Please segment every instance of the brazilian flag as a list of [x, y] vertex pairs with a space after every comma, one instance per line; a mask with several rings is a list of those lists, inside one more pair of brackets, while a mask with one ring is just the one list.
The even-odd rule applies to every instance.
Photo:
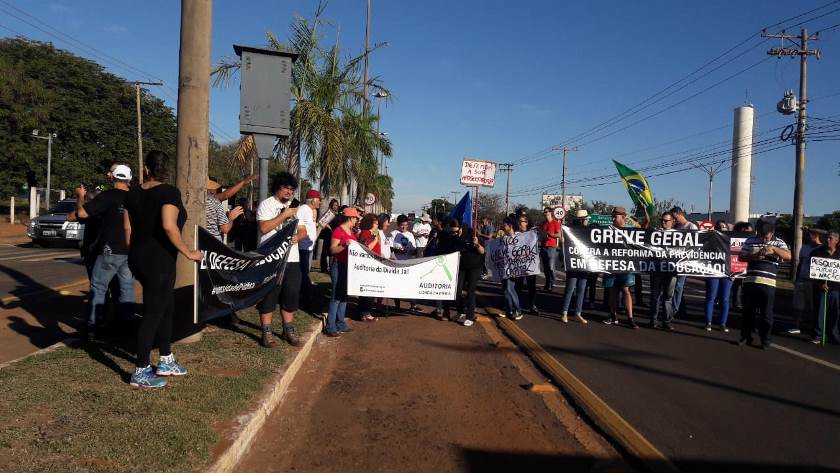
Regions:
[[653, 196], [649, 185], [644, 177], [636, 171], [616, 161], [613, 161], [625, 187], [637, 208], [641, 209], [643, 206], [647, 208], [649, 215], [653, 218], [655, 210]]

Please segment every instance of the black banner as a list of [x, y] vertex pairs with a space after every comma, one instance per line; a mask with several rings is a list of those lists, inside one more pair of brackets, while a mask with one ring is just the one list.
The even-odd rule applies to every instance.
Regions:
[[246, 253], [239, 252], [228, 247], [204, 229], [198, 226], [198, 249], [204, 253], [204, 260], [199, 264], [196, 288], [196, 322], [205, 321], [228, 314], [235, 310], [243, 309], [254, 305], [264, 297], [277, 283], [285, 267], [291, 245], [291, 239], [297, 229], [297, 218], [284, 223], [277, 233], [254, 251]]
[[563, 253], [566, 270], [618, 274], [664, 272], [703, 277], [727, 277], [730, 273], [730, 246], [729, 237], [716, 231], [664, 231], [594, 226], [584, 227], [571, 227], [563, 226], [564, 238]]

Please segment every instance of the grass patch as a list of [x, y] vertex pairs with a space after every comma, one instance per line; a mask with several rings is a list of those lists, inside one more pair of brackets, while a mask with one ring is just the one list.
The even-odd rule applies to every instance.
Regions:
[[[235, 331], [214, 327], [206, 331], [200, 342], [172, 347], [177, 359], [190, 370], [189, 376], [170, 380], [170, 386], [162, 390], [131, 389], [126, 382], [134, 364], [132, 354], [106, 343], [95, 343], [85, 347], [60, 349], [23, 360], [0, 371], [0, 472], [180, 472], [193, 470], [211, 461], [213, 447], [221, 438], [221, 426], [246, 409], [250, 401], [260, 392], [270, 376], [287, 358], [290, 347], [281, 341], [276, 349], [268, 350], [259, 346], [259, 325], [257, 311], [251, 309], [238, 313], [242, 321]], [[295, 323], [300, 334], [305, 334], [316, 321], [306, 313], [298, 310]], [[275, 334], [282, 331], [278, 312], [275, 317]]]

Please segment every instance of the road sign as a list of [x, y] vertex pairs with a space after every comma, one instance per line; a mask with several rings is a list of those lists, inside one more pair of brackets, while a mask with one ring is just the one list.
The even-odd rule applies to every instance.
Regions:
[[371, 206], [372, 205], [377, 201], [376, 196], [372, 193], [367, 193], [364, 201], [365, 205]]
[[462, 185], [471, 186], [480, 186], [491, 187], [495, 186], [496, 163], [491, 161], [478, 160], [472, 159], [464, 159], [462, 163], [462, 168], [460, 181]]
[[588, 216], [590, 225], [599, 225], [606, 226], [612, 224], [612, 216], [608, 215], [596, 214], [592, 214]]
[[566, 214], [565, 210], [562, 206], [558, 206], [553, 209], [553, 214], [555, 219], [558, 220], [563, 220]]
[[698, 227], [700, 230], [704, 230], [708, 231], [714, 229], [714, 223], [710, 221], [706, 220], [708, 221], [703, 221], [699, 222]]

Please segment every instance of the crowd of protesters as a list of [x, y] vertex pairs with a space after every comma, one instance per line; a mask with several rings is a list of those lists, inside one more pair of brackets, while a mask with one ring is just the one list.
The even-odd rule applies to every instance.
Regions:
[[[297, 222], [282, 278], [256, 306], [260, 319], [262, 347], [276, 347], [271, 321], [279, 305], [282, 322], [282, 339], [294, 347], [302, 344], [292, 322], [301, 302], [311, 304], [314, 286], [309, 276], [315, 259], [321, 271], [330, 274], [331, 286], [323, 333], [333, 339], [353, 330], [347, 320], [351, 314], [360, 322], [374, 322], [407, 304], [408, 313], [421, 314], [420, 301], [359, 297], [348, 315], [348, 248], [354, 240], [385, 260], [405, 260], [460, 253], [455, 301], [432, 301], [431, 315], [441, 320], [450, 320], [469, 327], [476, 321], [476, 294], [480, 280], [489, 278], [485, 255], [489, 241], [534, 230], [539, 239], [539, 264], [544, 278], [542, 291], [553, 294], [557, 285], [558, 253], [563, 241], [563, 225], [582, 227], [590, 225], [587, 210], [578, 210], [561, 223], [547, 207], [540, 222], [532, 222], [524, 211], [506, 216], [497, 230], [490, 218], [482, 218], [474, 229], [471, 224], [440, 214], [433, 216], [423, 213], [415, 223], [406, 215], [397, 216], [392, 229], [391, 215], [365, 213], [363, 209], [331, 200], [320, 219], [321, 193], [310, 189], [298, 202], [298, 180], [286, 171], [272, 177], [270, 196], [254, 207], [240, 197], [229, 211], [222, 202], [235, 200], [238, 192], [256, 176], [250, 176], [224, 190], [218, 182], [207, 180], [206, 231], [240, 251], [257, 249], [289, 221]], [[81, 185], [76, 191], [77, 209], [67, 218], [86, 222], [87, 228], [82, 250], [90, 281], [90, 305], [84, 334], [92, 340], [104, 320], [109, 299], [114, 303], [117, 320], [127, 321], [134, 315], [134, 280], [152, 297], [145, 297], [142, 316], [136, 335], [136, 368], [129, 381], [132, 386], [152, 388], [166, 386], [165, 376], [184, 376], [188, 370], [179, 364], [171, 350], [177, 254], [199, 262], [203, 253], [186, 245], [180, 234], [187, 217], [178, 189], [169, 183], [170, 158], [164, 153], [154, 150], [146, 155], [143, 183], [132, 185], [133, 173], [126, 163], [115, 163], [106, 173], [114, 188], [94, 195]], [[711, 331], [716, 309], [720, 331], [727, 332], [731, 306], [743, 309], [739, 344], [751, 344], [756, 331], [763, 349], [770, 345], [776, 282], [780, 263], [792, 259], [786, 243], [775, 235], [774, 224], [759, 221], [755, 229], [747, 222], [736, 223], [730, 230], [747, 235], [738, 258], [747, 264], [746, 271], [727, 277], [705, 278], [704, 329]], [[639, 329], [634, 317], [634, 305], [649, 305], [649, 326], [670, 331], [684, 304], [686, 276], [658, 271], [649, 275], [649, 302], [643, 299], [642, 274], [603, 275], [578, 269], [566, 271], [564, 288], [558, 299], [562, 322], [589, 323], [585, 312], [594, 310], [599, 277], [604, 290], [605, 324], [618, 325], [621, 311], [629, 328]], [[788, 333], [797, 334], [809, 323], [814, 343], [840, 342], [840, 283], [809, 280], [810, 256], [839, 259], [837, 232], [810, 230], [796, 269], [795, 325]], [[499, 315], [517, 321], [527, 314], [539, 315], [537, 274], [500, 279], [506, 309]], [[661, 231], [697, 230], [681, 208], [676, 207], [655, 217]], [[632, 227], [625, 208], [616, 206], [611, 213], [613, 228]], [[161, 358], [154, 369], [150, 362], [150, 353], [156, 347]], [[638, 227], [650, 228], [653, 219], [646, 212]], [[730, 231], [728, 223], [719, 221], [715, 230]]]

